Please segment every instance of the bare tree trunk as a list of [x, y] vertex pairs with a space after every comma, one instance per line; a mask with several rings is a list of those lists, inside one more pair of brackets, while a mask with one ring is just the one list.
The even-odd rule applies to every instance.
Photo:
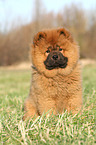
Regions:
[[36, 32], [39, 31], [39, 26], [40, 28], [39, 24], [40, 18], [40, 0], [35, 0], [35, 23], [36, 21], [35, 26], [35, 30]]

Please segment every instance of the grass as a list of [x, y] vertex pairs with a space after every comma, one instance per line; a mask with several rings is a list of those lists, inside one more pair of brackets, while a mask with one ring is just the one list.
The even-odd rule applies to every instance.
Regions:
[[28, 121], [22, 121], [23, 112], [22, 109], [24, 101], [24, 100], [28, 94], [30, 85], [31, 72], [30, 71], [20, 70], [8, 70], [4, 69], [0, 70], [0, 145], [29, 145], [34, 144], [39, 145], [44, 144], [49, 145], [53, 145], [57, 144], [62, 145], [95, 145], [96, 143], [96, 89], [96, 66], [87, 66], [83, 68], [83, 105], [82, 114], [73, 115], [66, 112], [63, 114], [54, 117], [47, 115], [47, 117], [46, 118], [44, 113], [42, 116], [32, 120], [32, 119]]

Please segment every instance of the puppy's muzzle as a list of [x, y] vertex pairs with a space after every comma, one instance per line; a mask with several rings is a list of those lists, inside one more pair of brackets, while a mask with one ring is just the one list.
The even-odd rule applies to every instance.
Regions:
[[48, 56], [46, 60], [44, 62], [46, 69], [50, 70], [58, 68], [65, 68], [67, 66], [68, 58], [64, 56], [63, 55], [61, 52], [55, 51], [56, 52], [51, 52]]

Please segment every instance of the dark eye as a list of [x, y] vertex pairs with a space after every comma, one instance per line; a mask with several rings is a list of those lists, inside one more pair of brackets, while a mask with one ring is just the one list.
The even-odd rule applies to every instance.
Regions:
[[46, 53], [50, 53], [50, 50], [47, 50]]
[[59, 48], [59, 51], [62, 51], [62, 48]]

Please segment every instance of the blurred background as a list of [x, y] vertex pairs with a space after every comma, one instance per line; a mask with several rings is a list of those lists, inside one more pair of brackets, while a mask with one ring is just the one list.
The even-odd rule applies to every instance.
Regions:
[[29, 60], [29, 44], [33, 42], [32, 41], [34, 35], [37, 31], [41, 31], [42, 29], [60, 27], [65, 27], [70, 30], [73, 35], [78, 42], [78, 43], [80, 47], [80, 57], [86, 59], [96, 59], [96, 0], [0, 0], [0, 66], [5, 66], [12, 65], [23, 62], [28, 62]]

